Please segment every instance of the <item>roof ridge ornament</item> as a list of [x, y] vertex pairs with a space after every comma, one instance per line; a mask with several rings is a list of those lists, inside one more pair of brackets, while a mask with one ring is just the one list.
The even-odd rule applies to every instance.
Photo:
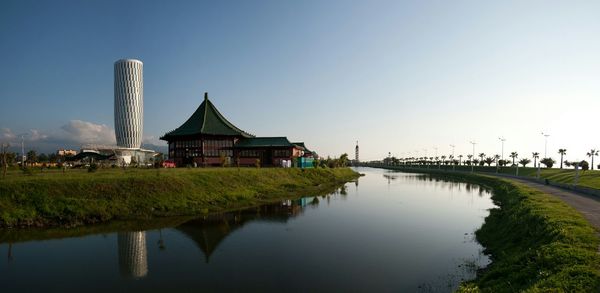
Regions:
[[204, 100], [208, 100], [208, 94], [206, 91], [204, 94]]

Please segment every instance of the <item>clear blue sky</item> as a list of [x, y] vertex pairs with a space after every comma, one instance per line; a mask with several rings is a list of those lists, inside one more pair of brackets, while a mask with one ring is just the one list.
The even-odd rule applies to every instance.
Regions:
[[500, 153], [499, 135], [507, 138], [505, 154], [512, 150], [524, 154], [543, 150], [542, 130], [550, 133], [549, 153], [555, 154], [558, 147], [566, 147], [570, 158], [583, 159], [590, 148], [600, 148], [597, 117], [600, 104], [600, 1], [164, 1], [4, 1], [0, 5], [0, 140], [13, 140], [18, 134], [28, 133], [31, 148], [50, 148], [90, 140], [89, 132], [106, 139], [113, 126], [113, 61], [122, 58], [138, 58], [144, 62], [145, 138], [149, 142], [184, 122], [201, 102], [205, 90], [224, 115], [240, 128], [260, 136], [286, 135], [292, 140], [301, 140], [324, 156], [352, 153], [355, 141], [360, 140], [362, 159], [378, 159], [390, 153], [399, 156], [415, 156], [417, 151], [433, 155], [435, 145], [440, 153], [450, 153], [449, 144], [456, 144], [456, 153], [471, 153], [470, 139], [479, 142], [476, 152]]

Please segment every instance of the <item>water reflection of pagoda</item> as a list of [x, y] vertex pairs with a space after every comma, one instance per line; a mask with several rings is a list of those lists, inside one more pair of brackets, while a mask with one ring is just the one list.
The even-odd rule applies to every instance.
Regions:
[[302, 214], [303, 208], [308, 205], [314, 204], [313, 198], [302, 198], [295, 200], [285, 200], [278, 204], [267, 205], [235, 212], [213, 215], [198, 219], [193, 220], [179, 226], [176, 229], [182, 232], [196, 243], [202, 251], [205, 257], [205, 261], [208, 263], [210, 257], [217, 248], [220, 243], [231, 233], [248, 223], [255, 221], [276, 222], [285, 223], [291, 218], [295, 217]]
[[121, 275], [126, 277], [141, 278], [146, 276], [148, 272], [147, 252], [146, 241], [146, 236], [145, 232], [119, 232], [117, 236], [119, 268]]

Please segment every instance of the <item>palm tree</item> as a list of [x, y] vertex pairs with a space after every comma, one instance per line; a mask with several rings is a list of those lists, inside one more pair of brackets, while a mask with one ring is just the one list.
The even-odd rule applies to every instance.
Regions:
[[594, 156], [598, 156], [599, 155], [599, 151], [594, 149], [591, 149], [590, 152], [587, 153], [587, 157], [588, 155], [591, 159], [591, 170], [595, 169], [594, 168]]
[[564, 168], [563, 167], [563, 156], [565, 155], [567, 150], [565, 149], [559, 149], [558, 152], [561, 156], [560, 169]]
[[494, 159], [496, 166], [498, 166], [498, 162], [501, 157], [500, 155], [496, 154], [495, 156], [494, 154]]
[[481, 166], [485, 165], [484, 164], [484, 160], [486, 155], [484, 154], [486, 153], [481, 153], [478, 155], [480, 158], [480, 160], [479, 161]]
[[492, 165], [490, 164], [494, 162], [494, 158], [492, 157], [488, 157], [487, 158], [486, 157], [484, 161], [488, 166], [488, 167]]
[[532, 153], [532, 157], [534, 160], [534, 168], [538, 167], [537, 166], [537, 159], [539, 158], [539, 154], [538, 152], [534, 152]]
[[527, 158], [524, 158], [519, 161], [519, 163], [524, 167], [532, 161]]
[[467, 156], [469, 163], [470, 164], [472, 164], [471, 160], [473, 156], [473, 155], [470, 154], [468, 155]]
[[512, 159], [512, 165], [515, 165], [515, 159], [518, 158], [518, 153], [516, 152], [511, 152], [510, 156]]

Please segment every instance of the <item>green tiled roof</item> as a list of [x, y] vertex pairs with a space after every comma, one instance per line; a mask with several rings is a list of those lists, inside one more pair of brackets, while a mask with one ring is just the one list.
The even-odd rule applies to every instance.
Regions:
[[205, 93], [204, 100], [188, 120], [176, 129], [165, 134], [161, 139], [168, 140], [173, 137], [195, 135], [199, 134], [240, 136], [249, 138], [254, 136], [238, 128], [228, 121], [216, 108], [208, 98], [207, 92]]
[[305, 146], [304, 142], [293, 142], [292, 144], [303, 149], [305, 153], [305, 155], [308, 154], [310, 155], [311, 154], [314, 156], [318, 155], [314, 152], [310, 150]]
[[293, 142], [292, 144], [300, 148], [305, 151], [310, 152], [306, 147], [304, 143], [302, 142]]
[[294, 145], [285, 137], [255, 137], [251, 138], [245, 138], [238, 141], [235, 145], [236, 148], [243, 148], [266, 147], [293, 147]]

